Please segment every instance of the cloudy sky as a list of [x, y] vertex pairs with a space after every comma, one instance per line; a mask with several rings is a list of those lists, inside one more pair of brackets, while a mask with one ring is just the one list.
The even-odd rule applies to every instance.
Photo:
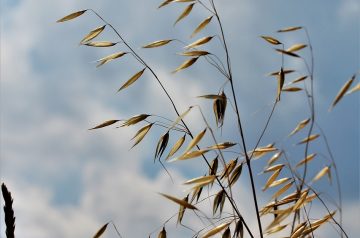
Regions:
[[[173, 23], [184, 7], [180, 4], [157, 10], [160, 1], [119, 1], [1, 0], [1, 6], [0, 171], [1, 181], [6, 183], [14, 196], [14, 206], [17, 218], [17, 236], [26, 238], [65, 237], [91, 237], [101, 225], [112, 219], [124, 237], [143, 237], [160, 227], [163, 222], [177, 211], [177, 207], [161, 198], [157, 191], [184, 197], [185, 189], [181, 184], [184, 180], [201, 175], [206, 171], [201, 161], [167, 164], [176, 184], [171, 182], [161, 166], [152, 162], [157, 139], [163, 131], [158, 127], [137, 147], [131, 150], [131, 139], [139, 127], [116, 129], [112, 127], [91, 131], [86, 130], [108, 119], [124, 119], [140, 113], [156, 114], [175, 119], [175, 114], [165, 95], [147, 71], [133, 86], [116, 95], [116, 90], [133, 74], [143, 68], [129, 55], [96, 69], [94, 61], [115, 51], [111, 49], [96, 49], [78, 45], [79, 41], [92, 29], [102, 24], [94, 15], [88, 13], [71, 22], [56, 24], [56, 20], [74, 11], [91, 8], [97, 11], [116, 27], [129, 43], [156, 71], [174, 99], [180, 111], [184, 111], [190, 105], [201, 105], [212, 124], [211, 103], [197, 99], [198, 95], [215, 93], [224, 81], [218, 73], [201, 59], [192, 68], [174, 75], [170, 73], [185, 59], [175, 54], [183, 49], [178, 41], [157, 50], [142, 50], [141, 46], [154, 40], [174, 38], [191, 43], [189, 36], [197, 24], [207, 17], [208, 13], [197, 4], [190, 16], [173, 28]], [[315, 67], [315, 93], [317, 122], [326, 133], [339, 170], [344, 202], [344, 226], [350, 237], [360, 233], [357, 222], [360, 218], [359, 185], [359, 94], [348, 95], [329, 113], [328, 108], [339, 89], [359, 68], [359, 27], [360, 5], [357, 0], [325, 1], [240, 1], [226, 0], [217, 2], [219, 12], [222, 17], [231, 54], [236, 90], [248, 145], [253, 147], [264, 124], [276, 92], [276, 80], [265, 76], [270, 72], [279, 70], [281, 59], [268, 44], [261, 39], [259, 35], [273, 35], [290, 45], [307, 41], [303, 31], [280, 35], [275, 33], [278, 29], [294, 25], [307, 26], [314, 49]], [[304, 93], [284, 94], [261, 144], [276, 142], [279, 147], [289, 148], [290, 157], [297, 161], [303, 156], [302, 150], [292, 145], [306, 136], [305, 131], [285, 142], [286, 137], [299, 121], [309, 117], [309, 111]], [[245, 214], [253, 214], [248, 180], [245, 172], [236, 190], [240, 195], [240, 209]], [[313, 176], [329, 162], [323, 139], [319, 139], [310, 149], [320, 155], [309, 175]], [[238, 140], [238, 136], [233, 130], [234, 117], [229, 106], [222, 139]], [[330, 204], [336, 190], [335, 183], [331, 186], [325, 180], [319, 182], [318, 188]], [[195, 133], [206, 127], [197, 112], [191, 112], [187, 121]], [[305, 71], [303, 62], [285, 57], [285, 68], [297, 68], [301, 73]], [[222, 54], [219, 42], [215, 37], [204, 49]], [[218, 34], [216, 25], [213, 21], [204, 32], [195, 37]], [[99, 40], [119, 41], [108, 28]], [[254, 164], [254, 172], [258, 174], [266, 163], [258, 159]], [[319, 232], [319, 237], [326, 237], [334, 231], [330, 225]], [[257, 175], [256, 184], [259, 191], [267, 177]], [[170, 237], [181, 237], [181, 233], [190, 236], [191, 232], [182, 228]], [[325, 214], [323, 207], [314, 206], [314, 214]], [[260, 193], [260, 203], [266, 203], [269, 196]], [[113, 229], [105, 237], [116, 237]], [[120, 43], [115, 50], [127, 50]], [[302, 56], [309, 58], [308, 50], [303, 51]], [[195, 219], [193, 226], [202, 226]], [[1, 236], [5, 235], [2, 223]]]

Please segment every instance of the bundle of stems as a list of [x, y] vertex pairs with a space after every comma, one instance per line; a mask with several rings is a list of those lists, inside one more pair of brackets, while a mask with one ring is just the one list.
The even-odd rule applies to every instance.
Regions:
[[[193, 232], [193, 237], [210, 237], [221, 233], [223, 237], [265, 237], [276, 233], [291, 237], [314, 237], [319, 228], [329, 223], [335, 224], [333, 227], [341, 237], [348, 237], [342, 226], [342, 198], [338, 171], [326, 136], [316, 120], [314, 81], [314, 58], [313, 49], [307, 28], [303, 26], [295, 26], [277, 30], [278, 37], [263, 35], [264, 42], [276, 47], [274, 52], [280, 53], [278, 71], [268, 74], [277, 80], [277, 88], [271, 108], [254, 146], [249, 147], [244, 131], [245, 127], [238, 101], [241, 96], [237, 94], [236, 82], [242, 78], [233, 74], [228, 44], [221, 18], [214, 0], [165, 0], [158, 8], [163, 8], [170, 4], [176, 7], [186, 5], [174, 25], [190, 15], [195, 5], [206, 11], [209, 15], [195, 27], [191, 37], [207, 30], [210, 24], [215, 24], [217, 31], [188, 44], [179, 39], [162, 39], [143, 45], [144, 49], [158, 48], [173, 43], [183, 45], [185, 50], [181, 55], [189, 58], [172, 72], [177, 73], [195, 65], [201, 58], [220, 74], [225, 81], [215, 94], [200, 95], [199, 98], [213, 101], [213, 114], [217, 125], [213, 127], [203, 111], [208, 109], [197, 105], [190, 105], [187, 110], [181, 111], [153, 67], [130, 44], [120, 32], [102, 16], [92, 9], [79, 10], [62, 18], [57, 22], [65, 22], [76, 18], [88, 12], [97, 17], [102, 24], [93, 29], [81, 40], [80, 44], [91, 47], [114, 47], [119, 45], [123, 50], [99, 59], [97, 68], [129, 53], [142, 67], [119, 88], [118, 92], [126, 89], [134, 84], [147, 72], [161, 88], [177, 116], [176, 118], [168, 118], [163, 115], [149, 114], [139, 114], [126, 119], [110, 119], [90, 129], [92, 130], [112, 126], [124, 127], [145, 124], [135, 133], [133, 148], [141, 142], [154, 126], [163, 132], [156, 145], [154, 160], [159, 162], [172, 179], [161, 159], [171, 162], [188, 160], [201, 157], [208, 171], [205, 175], [190, 179], [184, 184], [193, 186], [190, 192], [181, 198], [161, 193], [162, 196], [179, 206], [180, 210], [149, 234], [158, 233], [158, 237], [167, 237], [166, 224], [175, 218], [179, 224]], [[302, 155], [303, 159], [294, 165], [288, 151], [292, 148], [277, 148], [276, 138], [270, 145], [260, 146], [264, 136], [267, 132], [277, 106], [281, 103], [282, 93], [295, 94], [300, 91], [302, 92], [309, 109], [308, 117], [300, 119], [298, 124], [285, 140], [289, 140], [300, 131], [306, 131], [306, 137], [295, 146], [303, 146]], [[239, 199], [233, 191], [240, 179], [243, 167], [247, 167], [253, 203], [253, 212], [257, 222], [256, 228], [250, 225], [249, 214], [244, 214], [239, 205]], [[326, 176], [332, 181], [332, 170], [335, 174], [337, 200], [333, 211], [326, 200], [313, 184]], [[319, 171], [313, 179], [308, 176], [309, 166], [313, 166], [310, 162], [321, 152], [313, 151], [312, 142], [321, 138], [325, 144], [328, 155], [327, 165], [321, 168], [315, 168]], [[238, 139], [231, 141], [220, 142], [221, 138], [217, 132], [223, 130], [225, 116], [231, 113], [235, 116]], [[259, 157], [268, 157], [267, 165], [259, 176], [270, 174], [261, 192], [255, 183], [253, 165]], [[202, 118], [204, 129], [194, 133], [184, 119], [192, 110]], [[192, 211], [193, 215], [208, 225], [201, 228], [192, 228], [183, 224], [184, 211]], [[277, 39], [285, 34], [293, 34], [293, 32], [302, 32], [304, 42], [286, 47], [286, 43]], [[355, 75], [343, 86], [330, 108], [337, 104], [343, 96], [359, 90], [358, 85], [350, 89], [351, 84], [356, 79]], [[108, 28], [117, 36], [118, 42], [93, 40]], [[259, 205], [259, 196], [269, 196], [264, 192], [270, 188], [278, 188], [271, 198], [269, 204]], [[218, 39], [220, 52], [216, 54], [203, 49], [212, 39]], [[313, 220], [309, 207], [314, 203], [322, 205], [324, 213]], [[305, 69], [286, 69], [285, 64], [292, 60], [300, 61]], [[113, 222], [108, 222], [98, 230], [94, 237], [100, 237], [105, 231], [109, 223], [116, 227]], [[211, 201], [213, 206], [209, 208], [210, 212], [198, 208], [206, 201]], [[179, 136], [173, 147], [169, 147], [170, 135]], [[210, 145], [201, 147], [200, 143], [205, 145], [205, 134], [209, 137]], [[223, 210], [225, 202], [232, 208], [228, 213]], [[290, 75], [295, 72], [300, 76], [290, 81]], [[228, 155], [235, 152], [239, 157], [230, 159]], [[303, 57], [301, 52], [308, 50], [309, 58]], [[215, 155], [215, 159], [209, 160], [209, 154]], [[183, 149], [186, 140], [189, 140], [187, 147]], [[162, 156], [168, 149], [168, 156]], [[117, 229], [118, 236], [122, 237]], [[208, 190], [207, 194], [202, 191]]]

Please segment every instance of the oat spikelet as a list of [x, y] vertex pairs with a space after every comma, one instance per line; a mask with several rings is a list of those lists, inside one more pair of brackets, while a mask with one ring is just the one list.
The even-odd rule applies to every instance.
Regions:
[[212, 229], [202, 236], [202, 238], [207, 238], [212, 236], [220, 232], [226, 228], [229, 227], [229, 226], [231, 222], [227, 223], [224, 223]]
[[97, 28], [92, 30], [81, 40], [80, 44], [86, 43], [87, 42], [95, 38], [96, 37], [105, 29], [106, 25], [102, 25], [104, 26], [97, 27]]
[[116, 42], [104, 41], [98, 41], [94, 42], [89, 42], [82, 44], [84, 45], [94, 47], [109, 47], [113, 46], [117, 44]]
[[96, 233], [93, 237], [94, 238], [98, 238], [102, 236], [102, 235], [105, 231], [106, 230], [109, 223], [107, 223], [103, 225]]
[[356, 77], [356, 75], [353, 75], [351, 79], [346, 82], [342, 87], [336, 96], [332, 104], [329, 109], [329, 112], [334, 108], [337, 103], [341, 100], [351, 86]]
[[276, 45], [282, 44], [281, 42], [274, 38], [269, 36], [259, 36], [262, 38], [267, 41], [267, 42], [271, 44]]
[[277, 32], [281, 33], [285, 32], [296, 31], [302, 29], [302, 27], [300, 26], [297, 26], [293, 27], [289, 27], [278, 30]]
[[167, 44], [171, 42], [172, 41], [174, 40], [172, 39], [167, 39], [165, 40], [161, 40], [155, 41], [144, 46], [141, 48], [154, 48], [162, 46]]
[[80, 16], [86, 12], [88, 10], [80, 10], [82, 11], [78, 11], [70, 14], [58, 20], [57, 19], [57, 23], [68, 21], [76, 18]]
[[220, 98], [216, 98], [213, 103], [213, 108], [216, 121], [216, 123], [219, 128], [223, 126], [225, 115], [226, 108], [227, 102], [227, 98], [223, 90], [218, 96], [220, 96]]
[[4, 183], [2, 183], [1, 188], [5, 204], [3, 209], [4, 209], [5, 220], [6, 230], [6, 237], [9, 238], [14, 238], [15, 236], [15, 232], [14, 234], [15, 228], [15, 220], [14, 211], [12, 207], [13, 201], [11, 194]]
[[91, 128], [87, 130], [92, 130], [101, 128], [109, 126], [117, 122], [119, 122], [119, 120], [115, 120], [117, 119], [113, 120], [108, 120], [92, 128]]
[[277, 97], [277, 101], [280, 101], [280, 97], [281, 93], [285, 80], [285, 74], [283, 69], [282, 66], [278, 75], [278, 86]]
[[166, 231], [164, 226], [162, 230], [158, 235], [158, 238], [166, 238], [167, 234], [166, 236]]
[[295, 52], [300, 50], [308, 46], [305, 44], [296, 44], [292, 46], [285, 51], [291, 52]]
[[207, 18], [201, 22], [193, 32], [190, 37], [191, 39], [194, 36], [206, 27], [210, 22], [213, 16], [211, 16]]
[[309, 123], [311, 119], [310, 118], [306, 118], [308, 119], [305, 119], [298, 123], [298, 124], [294, 130], [288, 135], [291, 136], [293, 135], [302, 129]]
[[188, 5], [184, 10], [182, 13], [177, 19], [174, 24], [174, 26], [180, 21], [189, 15], [192, 10], [195, 3], [191, 3], [193, 4]]
[[192, 210], [198, 210], [195, 206], [186, 201], [182, 199], [179, 199], [175, 197], [165, 194], [161, 193], [159, 193], [159, 194], [168, 199], [178, 204], [179, 205]]

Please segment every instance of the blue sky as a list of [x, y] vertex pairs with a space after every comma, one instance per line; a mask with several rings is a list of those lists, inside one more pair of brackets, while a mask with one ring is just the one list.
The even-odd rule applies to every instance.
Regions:
[[[79, 47], [78, 43], [87, 32], [101, 24], [94, 16], [87, 14], [71, 22], [56, 25], [56, 20], [73, 11], [89, 8], [95, 9], [109, 20], [156, 70], [181, 110], [185, 111], [188, 105], [200, 104], [211, 117], [211, 103], [195, 99], [199, 95], [214, 92], [223, 82], [219, 75], [201, 60], [192, 68], [174, 75], [170, 74], [184, 59], [174, 54], [182, 50], [181, 45], [173, 44], [157, 50], [140, 50], [141, 46], [154, 40], [176, 38], [191, 42], [188, 37], [196, 25], [208, 15], [197, 5], [190, 16], [174, 28], [173, 23], [182, 10], [171, 6], [157, 11], [158, 1], [144, 1], [140, 4], [127, 1], [63, 1], [27, 0], [11, 1], [3, 0], [1, 4], [1, 69], [0, 176], [14, 193], [18, 237], [90, 237], [99, 226], [109, 220], [114, 220], [126, 237], [145, 236], [178, 209], [158, 197], [156, 191], [182, 196], [184, 188], [178, 185], [188, 178], [201, 175], [204, 171], [201, 161], [168, 165], [174, 176], [176, 186], [172, 184], [160, 166], [152, 163], [154, 143], [162, 131], [156, 130], [137, 147], [129, 151], [132, 144], [129, 140], [135, 134], [137, 127], [120, 129], [108, 128], [90, 133], [87, 129], [103, 121], [114, 118], [126, 118], [139, 113], [154, 113], [176, 118], [166, 98], [148, 73], [127, 90], [119, 94], [115, 93], [122, 83], [141, 68], [131, 57], [123, 58], [96, 69], [93, 61], [114, 51], [107, 49], [94, 49], [87, 47]], [[227, 1], [218, 2], [219, 11], [222, 16], [231, 53], [236, 89], [249, 147], [253, 146], [263, 126], [276, 90], [276, 82], [265, 74], [279, 69], [281, 63], [280, 58], [259, 35], [273, 35], [290, 45], [305, 40], [303, 33], [277, 35], [275, 31], [284, 27], [298, 25], [307, 26], [314, 49], [317, 121], [325, 131], [337, 162], [342, 184], [346, 222], [345, 226], [352, 235], [360, 232], [355, 221], [360, 218], [353, 210], [359, 208], [359, 94], [348, 95], [329, 113], [328, 108], [339, 89], [353, 74], [359, 71], [359, 26], [360, 6], [357, 0], [292, 2], [286, 1]], [[267, 134], [263, 137], [262, 146], [275, 141], [289, 148], [294, 161], [302, 158], [298, 148], [292, 145], [306, 136], [305, 131], [285, 143], [283, 139], [299, 121], [309, 116], [303, 94], [284, 94], [276, 110]], [[228, 113], [223, 134], [235, 141], [238, 137], [233, 133], [232, 114]], [[195, 132], [204, 127], [198, 114], [192, 112], [188, 120], [195, 122], [190, 125]], [[299, 61], [286, 58], [286, 67], [304, 68]], [[216, 39], [204, 48], [214, 52], [220, 52]], [[311, 150], [326, 153], [324, 144], [319, 140]], [[322, 180], [318, 185], [320, 190], [335, 190]], [[244, 175], [241, 193], [247, 194], [249, 185]], [[100, 37], [104, 40], [115, 40], [114, 34], [107, 32]], [[326, 164], [323, 159], [310, 174], [314, 175]], [[260, 172], [265, 161], [254, 162], [255, 171]], [[215, 24], [210, 24], [207, 29], [210, 35], [218, 29]], [[256, 181], [259, 189], [267, 178], [259, 176]], [[130, 229], [135, 222], [140, 229]], [[206, 36], [205, 31], [197, 37]], [[244, 211], [253, 211], [245, 206]]]

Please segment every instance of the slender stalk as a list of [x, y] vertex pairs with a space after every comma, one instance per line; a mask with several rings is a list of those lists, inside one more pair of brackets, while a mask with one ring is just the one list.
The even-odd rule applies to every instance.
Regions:
[[[306, 28], [304, 26], [304, 31], [305, 31], [309, 46], [311, 57], [311, 59], [310, 68], [305, 59], [304, 58], [304, 62], [309, 74], [310, 84], [310, 94], [306, 95], [309, 97], [307, 97], [311, 102], [310, 107], [311, 115], [311, 119], [310, 128], [308, 134], [308, 138], [311, 134], [314, 126], [315, 120], [315, 109], [314, 90], [314, 81], [313, 83], [314, 75], [314, 57], [312, 45], [311, 43], [309, 34]], [[304, 184], [306, 176], [307, 168], [307, 163], [305, 163], [304, 171], [303, 176], [303, 182]], [[306, 144], [305, 151], [305, 158], [307, 157], [309, 145], [309, 140]], [[300, 188], [302, 188], [303, 184], [302, 184], [301, 183]]]
[[[274, 112], [278, 102], [280, 101], [276, 99], [274, 103], [270, 113], [268, 117], [264, 127], [257, 141], [251, 154], [249, 159], [251, 160], [253, 156], [256, 149], [260, 143], [267, 129]], [[281, 67], [284, 68], [284, 56], [285, 55], [281, 54]], [[281, 44], [283, 49], [284, 51], [284, 46], [285, 45]]]
[[121, 238], [122, 238], [122, 236], [117, 227], [112, 220], [111, 223], [113, 226], [115, 230], [118, 237]]
[[[340, 180], [339, 176], [334, 157], [333, 156], [325, 134], [322, 129], [318, 126], [323, 137], [328, 151], [333, 164], [336, 175], [337, 185], [339, 200], [340, 224], [341, 229], [342, 227], [343, 220], [342, 211], [342, 197], [340, 184]], [[314, 63], [314, 59], [313, 48], [311, 43], [310, 36], [306, 27], [304, 27], [305, 32], [310, 49], [311, 55], [311, 71], [310, 71], [312, 76], [311, 79], [311, 90], [313, 93], [313, 83]], [[316, 123], [315, 118], [315, 110], [314, 110], [312, 119], [314, 123]], [[311, 99], [312, 105], [313, 110], [314, 108], [314, 99], [312, 94], [312, 101]], [[343, 233], [341, 233], [341, 237], [343, 237]]]
[[333, 155], [327, 138], [322, 128], [316, 123], [317, 128], [320, 130], [322, 137], [324, 141], [332, 162], [333, 167], [334, 167], [338, 193], [338, 197], [339, 203], [338, 207], [340, 215], [340, 221], [339, 221], [341, 228], [342, 226], [343, 221], [342, 210], [342, 197], [341, 188], [340, 179], [337, 167], [335, 161], [335, 159]]
[[226, 41], [223, 27], [218, 13], [213, 0], [211, 1], [216, 18], [218, 22], [221, 33], [223, 43], [225, 51], [228, 71], [229, 79], [234, 103], [237, 117], [237, 122], [241, 139], [242, 144], [244, 151], [250, 179], [254, 204], [255, 208], [259, 231], [260, 233], [260, 237], [263, 238], [263, 234], [261, 221], [259, 211], [258, 205], [255, 185], [253, 173], [252, 171], [250, 159], [247, 153], [245, 138], [243, 131], [240, 115], [238, 107], [237, 102], [231, 70], [230, 57], [228, 50]]
[[[309, 93], [306, 89], [305, 91], [307, 95], [309, 102], [311, 118], [310, 127], [307, 136], [308, 137], [311, 135], [314, 127], [315, 119], [315, 112], [314, 89], [314, 81], [313, 83], [314, 75], [314, 57], [313, 50], [309, 35], [307, 30], [304, 26], [305, 35], [306, 34], [310, 51], [311, 59], [310, 67], [307, 62], [304, 58], [302, 58], [309, 74], [310, 86], [310, 91]], [[305, 163], [302, 177], [300, 186], [299, 187], [299, 191], [301, 191], [304, 185], [307, 173], [307, 163]], [[309, 147], [309, 145], [310, 141], [307, 141], [305, 147], [304, 154], [304, 158], [307, 158]], [[295, 221], [297, 213], [295, 213], [292, 225], [291, 231], [293, 231], [295, 226]]]
[[[258, 146], [260, 144], [261, 140], [264, 135], [272, 117], [278, 102], [280, 101], [276, 99], [274, 103], [271, 111], [268, 117], [264, 127], [257, 141], [251, 154], [249, 159], [251, 160], [254, 154], [255, 150]], [[281, 54], [281, 67], [284, 68], [284, 56], [285, 55]], [[284, 51], [284, 46], [285, 45], [281, 44], [283, 49]]]
[[[342, 226], [342, 219], [343, 221], [342, 212], [342, 198], [341, 189], [338, 171], [336, 165], [335, 160], [333, 156], [327, 139], [324, 132], [321, 128], [316, 122], [315, 117], [315, 111], [313, 91], [313, 80], [314, 64], [314, 60], [313, 49], [311, 43], [309, 34], [306, 28], [304, 26], [304, 28], [310, 49], [311, 57], [311, 65], [310, 67], [304, 58], [304, 63], [310, 76], [311, 84], [310, 92], [305, 88], [306, 95], [308, 99], [309, 105], [311, 112], [311, 126], [309, 131], [308, 136], [310, 136], [314, 126], [316, 125], [320, 131], [331, 159], [331, 162], [334, 168], [336, 175], [338, 199], [339, 199], [339, 205], [338, 205], [340, 216], [340, 228], [343, 229]], [[306, 168], [307, 163], [305, 163], [304, 171], [300, 188], [302, 188], [302, 187], [305, 182], [306, 170], [307, 166]], [[306, 143], [305, 154], [305, 159], [307, 156], [307, 154], [309, 142]], [[343, 237], [344, 233], [341, 232], [339, 236]], [[292, 229], [294, 228], [294, 224], [295, 218], [294, 219]]]
[[251, 154], [249, 159], [251, 160], [253, 156], [256, 149], [260, 143], [266, 131], [266, 129], [267, 129], [274, 112], [277, 104], [279, 102], [276, 100], [273, 105], [272, 109], [268, 117], [264, 127], [257, 141]]

